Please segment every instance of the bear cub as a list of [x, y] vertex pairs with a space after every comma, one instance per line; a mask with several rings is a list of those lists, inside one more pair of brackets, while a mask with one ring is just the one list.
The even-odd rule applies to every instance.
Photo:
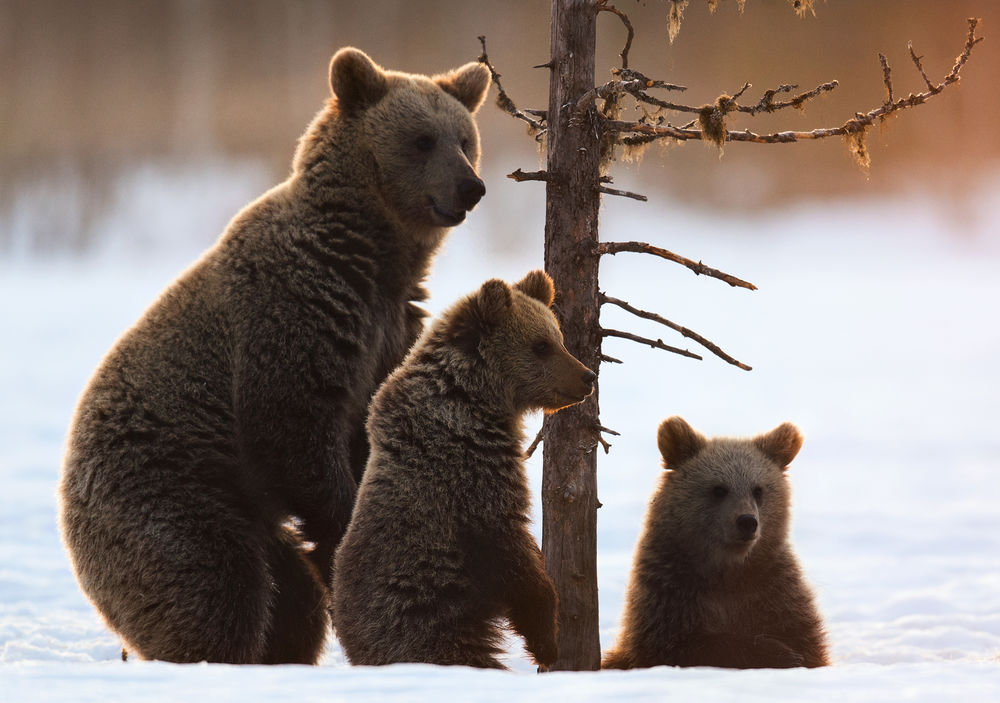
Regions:
[[335, 559], [331, 621], [351, 664], [370, 665], [410, 662], [502, 668], [503, 618], [525, 639], [526, 648], [540, 666], [550, 666], [556, 659], [557, 602], [553, 584], [544, 569], [542, 553], [528, 528], [530, 497], [523, 461], [523, 415], [533, 409], [552, 411], [583, 401], [592, 391], [595, 374], [566, 351], [551, 305], [555, 294], [550, 277], [535, 270], [514, 286], [493, 279], [443, 313], [376, 393], [369, 415], [368, 432], [371, 452], [353, 516]]
[[128, 648], [143, 658], [180, 662], [315, 663], [329, 630], [327, 603], [334, 551], [350, 519], [356, 488], [367, 459], [365, 428], [368, 404], [382, 380], [396, 367], [423, 329], [424, 277], [449, 228], [461, 222], [486, 191], [478, 176], [479, 138], [473, 116], [490, 87], [490, 71], [476, 62], [433, 77], [382, 69], [360, 50], [345, 47], [333, 57], [329, 70], [330, 97], [300, 140], [290, 177], [238, 212], [216, 244], [174, 282], [107, 354], [80, 399], [69, 435], [60, 491], [62, 531], [80, 586]]
[[637, 548], [618, 643], [604, 657], [601, 667], [624, 669], [662, 665], [755, 668], [820, 667], [828, 664], [825, 637], [820, 616], [788, 540], [790, 493], [785, 471], [802, 446], [802, 435], [792, 423], [784, 423], [768, 433], [752, 439], [706, 438], [679, 417], [670, 417], [658, 427], [658, 444], [667, 473], [650, 503], [645, 527]]

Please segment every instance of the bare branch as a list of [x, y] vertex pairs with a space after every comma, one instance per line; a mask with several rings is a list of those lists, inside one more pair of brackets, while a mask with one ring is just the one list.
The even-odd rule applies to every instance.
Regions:
[[609, 356], [605, 354], [600, 355], [600, 360], [603, 362], [609, 363], [624, 364], [621, 360], [614, 357]]
[[945, 78], [943, 82], [937, 86], [934, 92], [938, 92], [946, 86], [959, 80], [959, 73], [969, 58], [972, 48], [984, 39], [975, 37], [975, 30], [980, 22], [980, 18], [966, 18], [969, 26], [967, 41], [962, 53], [956, 58], [956, 62], [951, 71]]
[[918, 57], [915, 53], [912, 42], [908, 42], [908, 47], [911, 58], [930, 92], [934, 90], [934, 84], [931, 82], [923, 68], [921, 62], [922, 57]]
[[616, 337], [630, 340], [638, 343], [645, 344], [653, 348], [664, 350], [687, 357], [702, 360], [701, 356], [687, 350], [667, 345], [660, 339], [654, 340], [643, 337], [615, 329], [601, 328], [602, 337]]
[[652, 79], [639, 71], [629, 68], [617, 69], [619, 68], [612, 68], [611, 73], [619, 78], [617, 79], [624, 82], [639, 81], [646, 88], [650, 89], [654, 88], [672, 91], [686, 91], [687, 87], [659, 80]]
[[[911, 51], [911, 56], [929, 86], [927, 91], [894, 100], [866, 113], [859, 113], [839, 127], [814, 129], [810, 131], [786, 131], [769, 134], [756, 134], [747, 129], [740, 131], [726, 131], [725, 141], [761, 143], [789, 143], [839, 136], [848, 137], [851, 143], [863, 141], [864, 132], [878, 120], [883, 120], [895, 112], [922, 104], [948, 86], [960, 79], [959, 73], [967, 61], [973, 47], [983, 39], [974, 35], [979, 19], [969, 18], [969, 33], [963, 52], [957, 58], [952, 70], [939, 85], [931, 85], [920, 65], [919, 58]], [[642, 135], [657, 138], [668, 138], [682, 141], [695, 139], [699, 140], [709, 138], [701, 130], [674, 127], [669, 125], [652, 125], [640, 122], [606, 120], [602, 123], [605, 130]], [[806, 99], [836, 86], [836, 82], [831, 82], [787, 102], [793, 106], [801, 98]]]
[[888, 64], [887, 58], [880, 52], [878, 55], [883, 72], [883, 79], [887, 92], [887, 97], [886, 104], [892, 104], [893, 100], [893, 89], [891, 77], [891, 70]]
[[602, 292], [599, 296], [599, 304], [609, 303], [617, 306], [638, 317], [654, 321], [664, 325], [678, 332], [683, 336], [693, 340], [701, 345], [723, 360], [743, 370], [750, 371], [751, 367], [731, 357], [715, 344], [696, 333], [688, 329], [670, 321], [657, 314], [636, 308], [626, 302], [607, 295]]
[[544, 425], [538, 432], [532, 442], [529, 446], [525, 451], [523, 455], [524, 459], [530, 458], [535, 451], [539, 445], [543, 441]]
[[507, 177], [517, 182], [534, 181], [546, 181], [550, 180], [550, 175], [547, 171], [543, 170], [531, 172], [525, 172], [519, 168], [517, 170], [507, 175]]
[[674, 104], [660, 100], [649, 95], [642, 90], [656, 88], [683, 91], [686, 87], [649, 79], [636, 72], [629, 71], [615, 71], [620, 74], [639, 74], [626, 80], [613, 80], [592, 89], [586, 93], [577, 101], [576, 109], [583, 112], [594, 99], [615, 99], [623, 93], [627, 93], [639, 101], [659, 107], [677, 111], [692, 111], [687, 106]]
[[750, 82], [745, 82], [744, 86], [736, 93], [730, 99], [734, 101], [743, 95], [751, 86]]
[[[699, 106], [675, 103], [659, 99], [648, 94], [642, 89], [654, 87], [684, 91], [684, 87], [650, 80], [643, 75], [642, 79], [635, 79], [609, 82], [586, 93], [577, 103], [577, 109], [584, 109], [588, 101], [623, 91], [639, 102], [670, 111], [696, 114], [704, 111], [705, 105]], [[793, 85], [783, 85], [776, 89], [766, 91], [756, 105], [748, 106], [738, 105], [735, 101], [752, 85], [748, 82], [732, 97], [727, 97], [726, 111], [736, 111], [752, 115], [762, 112], [771, 112], [790, 107], [798, 108], [808, 100], [837, 87], [838, 81], [832, 81], [822, 84], [787, 101], [774, 103], [773, 98], [778, 93], [789, 92], [798, 87]]]
[[752, 290], [758, 290], [755, 285], [705, 265], [686, 258], [664, 249], [642, 242], [603, 242], [598, 245], [598, 254], [603, 255], [607, 254], [614, 255], [620, 252], [643, 253], [661, 257], [687, 267], [697, 275], [704, 275], [722, 280], [732, 286], [746, 288]]
[[628, 56], [634, 36], [634, 29], [630, 20], [626, 14], [612, 5], [607, 4], [607, 0], [600, 0], [598, 7], [598, 11], [606, 11], [614, 14], [618, 16], [624, 25], [627, 31], [627, 38], [623, 50], [619, 53], [622, 60], [622, 69], [628, 69]]
[[527, 123], [532, 133], [536, 135], [546, 130], [544, 119], [534, 119], [517, 108], [515, 104], [505, 92], [500, 81], [500, 75], [489, 61], [486, 50], [486, 39], [484, 34], [478, 38], [482, 46], [482, 52], [477, 61], [483, 63], [490, 71], [493, 83], [497, 88], [498, 92], [496, 103], [499, 108], [510, 115]]
[[599, 186], [598, 189], [600, 193], [625, 197], [637, 200], [644, 202], [648, 201], [647, 196], [629, 191], [610, 188], [606, 186]]
[[812, 90], [800, 94], [786, 101], [774, 103], [773, 99], [776, 94], [794, 91], [799, 86], [793, 85], [781, 85], [777, 89], [767, 90], [757, 104], [751, 107], [735, 106], [734, 110], [752, 115], [762, 112], [772, 112], [789, 107], [798, 108], [806, 101], [838, 87], [839, 82], [835, 80], [821, 84]]
[[612, 445], [600, 435], [602, 433], [606, 433], [615, 436], [620, 436], [620, 433], [611, 429], [605, 427], [599, 424], [594, 425], [597, 432], [597, 440], [602, 446], [606, 454], [608, 454]]

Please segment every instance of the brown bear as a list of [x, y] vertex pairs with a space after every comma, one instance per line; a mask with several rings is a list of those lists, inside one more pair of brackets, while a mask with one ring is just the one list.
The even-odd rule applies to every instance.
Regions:
[[459, 223], [486, 190], [476, 173], [480, 142], [473, 116], [490, 86], [489, 70], [475, 62], [434, 78], [383, 70], [357, 49], [345, 48], [333, 57], [328, 74], [332, 95], [300, 140], [290, 177], [237, 214], [214, 247], [173, 283], [107, 354], [82, 395], [71, 426], [60, 489], [62, 530], [81, 588], [128, 647], [144, 658], [241, 663], [316, 662], [329, 627], [326, 605], [333, 553], [347, 525], [367, 455], [364, 428], [368, 403], [380, 383], [402, 359], [423, 328], [423, 279], [447, 229]]
[[551, 278], [536, 270], [512, 287], [493, 279], [442, 314], [375, 395], [367, 424], [371, 453], [350, 526], [336, 554], [331, 614], [335, 631], [349, 662], [363, 666], [407, 662], [504, 668], [497, 656], [502, 650], [502, 619], [506, 618], [537, 663], [546, 667], [556, 660], [557, 595], [544, 569], [542, 554], [528, 527], [530, 496], [524, 467], [522, 417], [528, 411], [541, 408], [549, 412], [581, 401], [591, 393], [596, 375], [567, 352], [551, 305], [554, 296]]
[[670, 417], [659, 426], [658, 443], [667, 472], [650, 503], [645, 528], [638, 545], [627, 595], [622, 627], [616, 646], [604, 656], [602, 667], [624, 669], [662, 665], [749, 668], [819, 667], [828, 664], [822, 621], [788, 540], [790, 492], [785, 472], [802, 445], [802, 436], [796, 427], [788, 422], [754, 439], [705, 438], [679, 417]]

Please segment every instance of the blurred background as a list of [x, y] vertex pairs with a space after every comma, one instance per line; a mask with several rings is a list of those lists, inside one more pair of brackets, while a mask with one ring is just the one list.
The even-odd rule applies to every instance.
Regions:
[[[543, 1], [373, 0], [0, 0], [0, 257], [76, 255], [112, 245], [140, 249], [185, 238], [195, 247], [208, 245], [242, 204], [286, 176], [297, 138], [328, 94], [326, 71], [331, 53], [348, 43], [362, 48], [387, 67], [432, 74], [477, 58], [481, 33], [510, 95], [520, 107], [546, 107], [547, 71], [530, 67], [548, 61], [548, 3]], [[879, 106], [885, 97], [877, 52], [889, 57], [897, 96], [925, 88], [906, 51], [910, 39], [935, 83], [949, 71], [966, 38], [966, 16], [983, 17], [980, 43], [957, 85], [925, 105], [900, 114], [869, 135], [872, 164], [869, 174], [854, 165], [841, 138], [796, 145], [728, 145], [723, 158], [701, 143], [651, 150], [640, 164], [618, 164], [611, 170], [618, 184], [645, 192], [654, 203], [747, 212], [852, 196], [875, 199], [907, 191], [933, 203], [960, 234], [982, 230], [977, 202], [997, 188], [999, 90], [995, 89], [1000, 61], [1000, 6], [991, 0], [817, 1], [816, 14], [798, 18], [787, 0], [749, 0], [741, 17], [733, 0], [723, 0], [713, 16], [701, 0], [690, 3], [675, 43], [667, 42], [667, 2], [618, 0], [638, 29], [630, 64], [648, 75], [689, 87], [678, 101], [699, 105], [752, 82], [744, 103], [756, 101], [765, 89], [792, 82], [806, 90], [834, 78], [841, 82], [835, 91], [809, 103], [804, 111], [787, 110], [773, 116], [731, 118], [730, 127], [766, 131], [839, 126], [855, 113]], [[539, 155], [520, 125], [488, 103], [481, 112], [488, 197], [476, 215], [486, 233], [482, 244], [493, 252], [517, 251], [541, 236], [511, 212], [540, 213], [541, 184], [516, 184], [503, 177], [515, 168], [536, 169]], [[626, 35], [619, 19], [606, 12], [599, 21], [598, 83], [608, 79]]]

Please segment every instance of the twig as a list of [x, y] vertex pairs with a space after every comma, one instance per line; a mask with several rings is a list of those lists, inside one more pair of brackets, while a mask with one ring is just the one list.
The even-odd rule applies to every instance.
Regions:
[[600, 0], [597, 10], [602, 11], [610, 12], [618, 16], [624, 25], [627, 31], [627, 38], [623, 50], [619, 53], [622, 60], [622, 69], [628, 69], [628, 56], [634, 36], [634, 28], [627, 15], [622, 11], [611, 5], [607, 4], [607, 0]]
[[735, 101], [737, 99], [743, 95], [751, 86], [750, 82], [745, 82], [744, 86], [736, 93], [732, 97], [731, 95], [731, 100]]
[[624, 364], [621, 360], [610, 356], [605, 354], [601, 354], [600, 359], [603, 362], [620, 364]]
[[702, 360], [701, 356], [687, 350], [667, 345], [660, 339], [654, 340], [636, 335], [616, 329], [601, 328], [602, 337], [616, 337], [630, 340], [638, 343], [645, 344], [653, 348], [664, 350], [687, 357]]
[[751, 371], [752, 367], [740, 362], [727, 354], [715, 344], [685, 327], [676, 324], [657, 314], [636, 308], [626, 302], [607, 295], [601, 291], [599, 295], [599, 304], [609, 303], [617, 306], [638, 317], [654, 321], [664, 325], [678, 332], [683, 336], [695, 341], [723, 360], [746, 371]]
[[922, 77], [929, 91], [934, 91], [934, 85], [930, 80], [924, 70], [921, 63], [922, 57], [918, 57], [915, 53], [912, 42], [908, 42], [908, 47], [911, 58]]
[[599, 192], [606, 194], [630, 198], [644, 202], [648, 201], [647, 196], [633, 192], [615, 189], [604, 186], [599, 186], [598, 188]]
[[654, 88], [672, 91], [687, 91], [687, 87], [670, 83], [660, 80], [654, 80], [637, 70], [629, 68], [612, 68], [611, 73], [619, 78], [617, 79], [624, 82], [639, 81], [645, 87], [650, 89]]
[[893, 87], [891, 77], [891, 71], [886, 56], [879, 52], [878, 56], [883, 72], [883, 79], [887, 92], [887, 97], [886, 104], [892, 105], [893, 101]]
[[[627, 93], [639, 102], [670, 111], [696, 114], [701, 112], [705, 106], [674, 103], [656, 98], [645, 92], [643, 88], [664, 88], [685, 91], [684, 87], [651, 80], [642, 75], [642, 79], [634, 78], [627, 80], [612, 81], [588, 91], [577, 103], [577, 109], [583, 109], [589, 100], [606, 97], [616, 91]], [[759, 112], [771, 112], [790, 107], [797, 108], [810, 99], [834, 89], [840, 84], [836, 81], [830, 81], [798, 95], [786, 101], [774, 103], [773, 98], [778, 93], [789, 92], [798, 87], [794, 85], [783, 85], [776, 89], [767, 90], [756, 104], [751, 106], [738, 105], [735, 101], [752, 85], [748, 82], [733, 96], [728, 99], [727, 111], [735, 111], [755, 116]]]
[[840, 85], [838, 81], [834, 80], [819, 85], [815, 88], [800, 94], [786, 101], [774, 103], [773, 97], [780, 93], [790, 92], [798, 87], [797, 85], [782, 85], [775, 89], [767, 90], [757, 104], [751, 107], [737, 106], [733, 109], [737, 111], [752, 115], [762, 112], [772, 112], [789, 107], [799, 108], [805, 102], [825, 92], [831, 91]]
[[983, 37], [975, 38], [975, 30], [980, 20], [979, 18], [966, 18], [969, 25], [968, 35], [966, 44], [962, 53], [956, 58], [956, 62], [951, 71], [945, 78], [943, 82], [937, 86], [935, 92], [939, 92], [946, 86], [959, 80], [959, 72], [968, 59], [975, 44], [983, 41]]
[[525, 172], [519, 168], [517, 170], [507, 175], [507, 177], [517, 182], [534, 181], [546, 181], [550, 180], [550, 175], [547, 171], [543, 170], [532, 172]]
[[539, 445], [543, 440], [544, 428], [544, 424], [543, 427], [539, 430], [534, 439], [527, 449], [525, 451], [523, 455], [525, 459], [530, 458]]
[[[839, 136], [847, 137], [862, 134], [877, 120], [884, 119], [894, 112], [922, 104], [951, 84], [960, 80], [959, 74], [968, 59], [973, 47], [983, 39], [974, 35], [979, 19], [969, 18], [969, 32], [966, 44], [951, 71], [940, 84], [929, 85], [928, 91], [907, 96], [885, 104], [866, 113], [859, 113], [839, 127], [814, 129], [810, 131], [786, 131], [769, 134], [756, 134], [747, 129], [740, 131], [727, 131], [725, 137], [726, 141], [760, 143], [790, 143]], [[602, 123], [605, 130], [645, 135], [657, 138], [668, 138], [679, 140], [705, 139], [706, 135], [700, 130], [648, 124], [637, 122], [607, 120]], [[911, 52], [912, 57], [926, 80], [918, 58]], [[815, 89], [833, 89], [835, 81]], [[787, 104], [794, 104], [797, 99], [790, 100]]]
[[621, 252], [643, 253], [658, 256], [682, 265], [690, 269], [697, 275], [706, 275], [723, 281], [734, 287], [740, 287], [757, 291], [757, 287], [753, 284], [705, 265], [686, 258], [664, 249], [642, 242], [631, 242], [603, 242], [598, 245], [598, 254], [603, 255], [607, 254], [614, 255]]
[[497, 88], [498, 92], [496, 103], [499, 108], [510, 115], [527, 123], [531, 131], [537, 134], [545, 131], [546, 127], [544, 119], [534, 119], [517, 108], [515, 104], [506, 93], [500, 82], [500, 75], [488, 59], [486, 48], [486, 38], [484, 34], [478, 37], [482, 47], [482, 52], [477, 61], [483, 63], [490, 71], [493, 83]]

